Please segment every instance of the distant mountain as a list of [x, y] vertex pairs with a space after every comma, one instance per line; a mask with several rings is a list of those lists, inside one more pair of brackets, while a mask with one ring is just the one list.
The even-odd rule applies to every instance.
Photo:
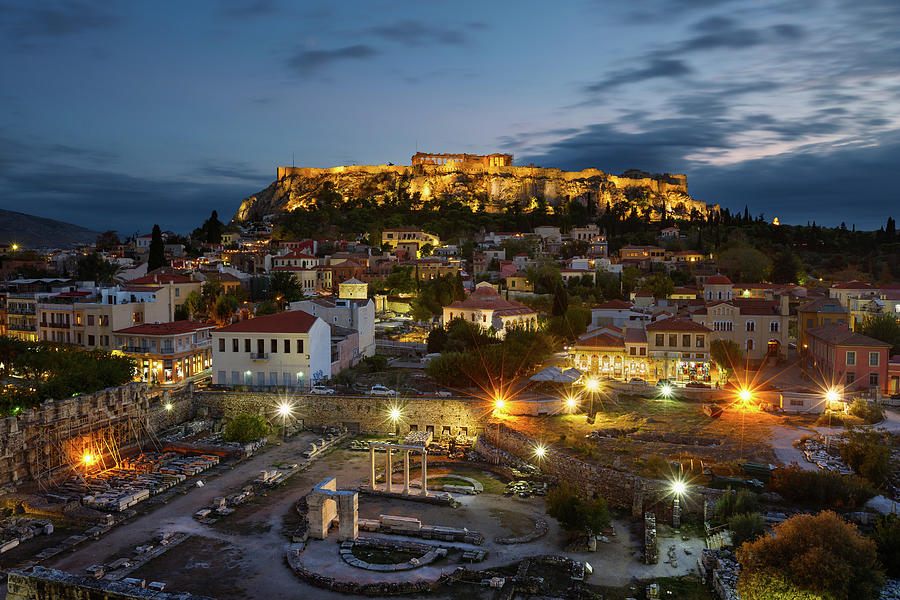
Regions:
[[83, 243], [95, 243], [98, 232], [68, 223], [51, 219], [0, 209], [0, 243], [7, 244], [16, 243], [25, 248], [32, 247], [55, 247], [64, 248]]

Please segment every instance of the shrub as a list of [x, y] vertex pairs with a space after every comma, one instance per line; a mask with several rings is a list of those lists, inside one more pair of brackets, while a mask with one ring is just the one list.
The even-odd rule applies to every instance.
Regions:
[[878, 597], [883, 577], [879, 569], [875, 542], [860, 535], [854, 526], [846, 522], [833, 512], [827, 511], [814, 515], [797, 515], [776, 526], [774, 537], [766, 536], [745, 544], [736, 552], [741, 568], [738, 585], [739, 595], [745, 600], [795, 599], [799, 600], [832, 599], [874, 600]]
[[263, 437], [268, 434], [268, 426], [264, 418], [260, 415], [245, 414], [238, 415], [229, 422], [226, 426], [223, 433], [223, 440], [241, 443], [248, 443]]
[[882, 485], [890, 472], [891, 447], [880, 432], [858, 430], [850, 428], [845, 439], [839, 446], [839, 450], [841, 457], [853, 470], [876, 486]]
[[728, 528], [731, 533], [731, 539], [734, 546], [739, 547], [746, 542], [753, 541], [765, 533], [765, 522], [763, 517], [758, 513], [739, 513], [731, 516], [728, 520]]
[[867, 480], [854, 475], [845, 476], [833, 471], [805, 471], [798, 466], [794, 465], [788, 467], [776, 469], [770, 482], [770, 488], [791, 502], [821, 508], [854, 507], [862, 505], [876, 493]]
[[731, 490], [719, 499], [716, 506], [716, 513], [719, 518], [723, 520], [727, 520], [731, 517], [738, 514], [755, 513], [758, 509], [759, 503], [758, 496], [754, 493], [745, 489], [735, 493]]
[[550, 490], [547, 496], [546, 513], [558, 520], [562, 527], [568, 531], [588, 531], [596, 533], [607, 527], [611, 520], [606, 501], [599, 496], [589, 501], [583, 500], [574, 485], [564, 482]]
[[878, 423], [884, 420], [884, 408], [877, 404], [871, 403], [862, 398], [854, 400], [849, 409], [849, 414], [861, 419], [868, 424]]
[[879, 518], [876, 524], [872, 537], [876, 544], [880, 561], [888, 576], [894, 578], [900, 577], [900, 518], [897, 514], [893, 513]]

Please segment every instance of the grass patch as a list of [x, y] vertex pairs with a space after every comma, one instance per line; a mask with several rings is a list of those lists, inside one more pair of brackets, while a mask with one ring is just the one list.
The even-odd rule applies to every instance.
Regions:
[[496, 509], [491, 509], [489, 514], [499, 522], [500, 526], [504, 528], [514, 536], [521, 536], [532, 532], [536, 527], [535, 521], [530, 517], [522, 513]]
[[424, 553], [404, 550], [386, 549], [367, 547], [362, 547], [355, 545], [352, 549], [352, 554], [357, 558], [371, 564], [395, 564], [407, 562], [413, 558], [420, 558]]
[[701, 583], [690, 577], [666, 577], [655, 579], [645, 580], [621, 587], [589, 586], [600, 593], [605, 600], [624, 600], [628, 598], [643, 597], [643, 588], [652, 583], [658, 583], [660, 587], [660, 598], [675, 598], [679, 600], [715, 600], [712, 592]]

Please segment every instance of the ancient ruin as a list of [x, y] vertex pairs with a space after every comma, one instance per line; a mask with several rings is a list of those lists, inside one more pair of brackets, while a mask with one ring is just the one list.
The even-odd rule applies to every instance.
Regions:
[[418, 152], [410, 158], [412, 166], [423, 165], [442, 165], [453, 164], [465, 167], [480, 166], [489, 167], [512, 166], [513, 155], [495, 153], [488, 155], [460, 154], [428, 153]]
[[356, 539], [358, 535], [358, 493], [354, 491], [336, 490], [336, 478], [332, 477], [317, 484], [307, 498], [308, 510], [309, 536], [315, 539], [326, 539], [330, 528], [334, 520], [338, 518], [338, 530], [339, 540], [343, 541]]
[[381, 442], [369, 442], [370, 464], [370, 484], [372, 490], [376, 490], [375, 447], [383, 448], [386, 456], [385, 489], [386, 493], [393, 493], [392, 484], [392, 450], [400, 450], [403, 454], [403, 467], [404, 481], [402, 494], [410, 495], [410, 462], [409, 458], [411, 452], [420, 452], [422, 456], [421, 477], [421, 488], [419, 493], [422, 497], [428, 495], [426, 480], [427, 476], [427, 450], [424, 446], [393, 444]]

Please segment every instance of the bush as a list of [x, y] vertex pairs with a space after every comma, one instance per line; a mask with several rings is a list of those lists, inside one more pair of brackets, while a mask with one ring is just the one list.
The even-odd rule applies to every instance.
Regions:
[[877, 404], [868, 402], [864, 399], [856, 399], [851, 405], [849, 409], [849, 414], [862, 420], [866, 423], [871, 424], [879, 423], [884, 420], [884, 411], [883, 407]]
[[427, 351], [429, 354], [442, 352], [447, 342], [448, 338], [447, 332], [443, 328], [439, 327], [431, 330], [427, 337]]
[[839, 451], [842, 459], [857, 473], [876, 486], [882, 485], [890, 472], [891, 446], [889, 442], [885, 440], [883, 434], [872, 431], [864, 431], [850, 428], [845, 439], [839, 446]]
[[264, 418], [260, 415], [245, 414], [238, 415], [229, 422], [226, 426], [223, 433], [223, 439], [226, 441], [242, 443], [248, 443], [261, 438], [268, 434], [268, 426]]
[[791, 502], [821, 508], [854, 507], [860, 506], [876, 494], [868, 481], [855, 475], [844, 476], [834, 471], [805, 471], [798, 466], [794, 465], [788, 467], [776, 469], [773, 473], [770, 483], [770, 488]]
[[758, 497], [755, 493], [744, 489], [736, 493], [731, 490], [719, 499], [716, 506], [716, 514], [721, 520], [725, 521], [734, 515], [741, 514], [753, 513], [758, 510], [759, 502]]
[[730, 530], [732, 543], [735, 547], [740, 547], [743, 543], [755, 540], [765, 533], [765, 519], [758, 513], [739, 513], [731, 516], [728, 520], [728, 529]]
[[590, 501], [584, 501], [580, 496], [576, 488], [568, 482], [564, 482], [550, 490], [547, 496], [546, 513], [558, 520], [562, 527], [568, 531], [588, 531], [594, 533], [598, 533], [608, 526], [611, 520], [606, 501], [602, 497], [597, 497]]
[[894, 513], [878, 518], [872, 537], [876, 544], [880, 561], [890, 578], [900, 578], [900, 517]]
[[774, 537], [766, 536], [745, 544], [736, 552], [741, 568], [738, 584], [739, 595], [745, 600], [795, 599], [799, 600], [828, 599], [874, 600], [878, 597], [883, 577], [878, 567], [878, 558], [875, 543], [859, 534], [854, 526], [846, 522], [833, 512], [826, 511], [816, 515], [797, 515], [776, 526]]

